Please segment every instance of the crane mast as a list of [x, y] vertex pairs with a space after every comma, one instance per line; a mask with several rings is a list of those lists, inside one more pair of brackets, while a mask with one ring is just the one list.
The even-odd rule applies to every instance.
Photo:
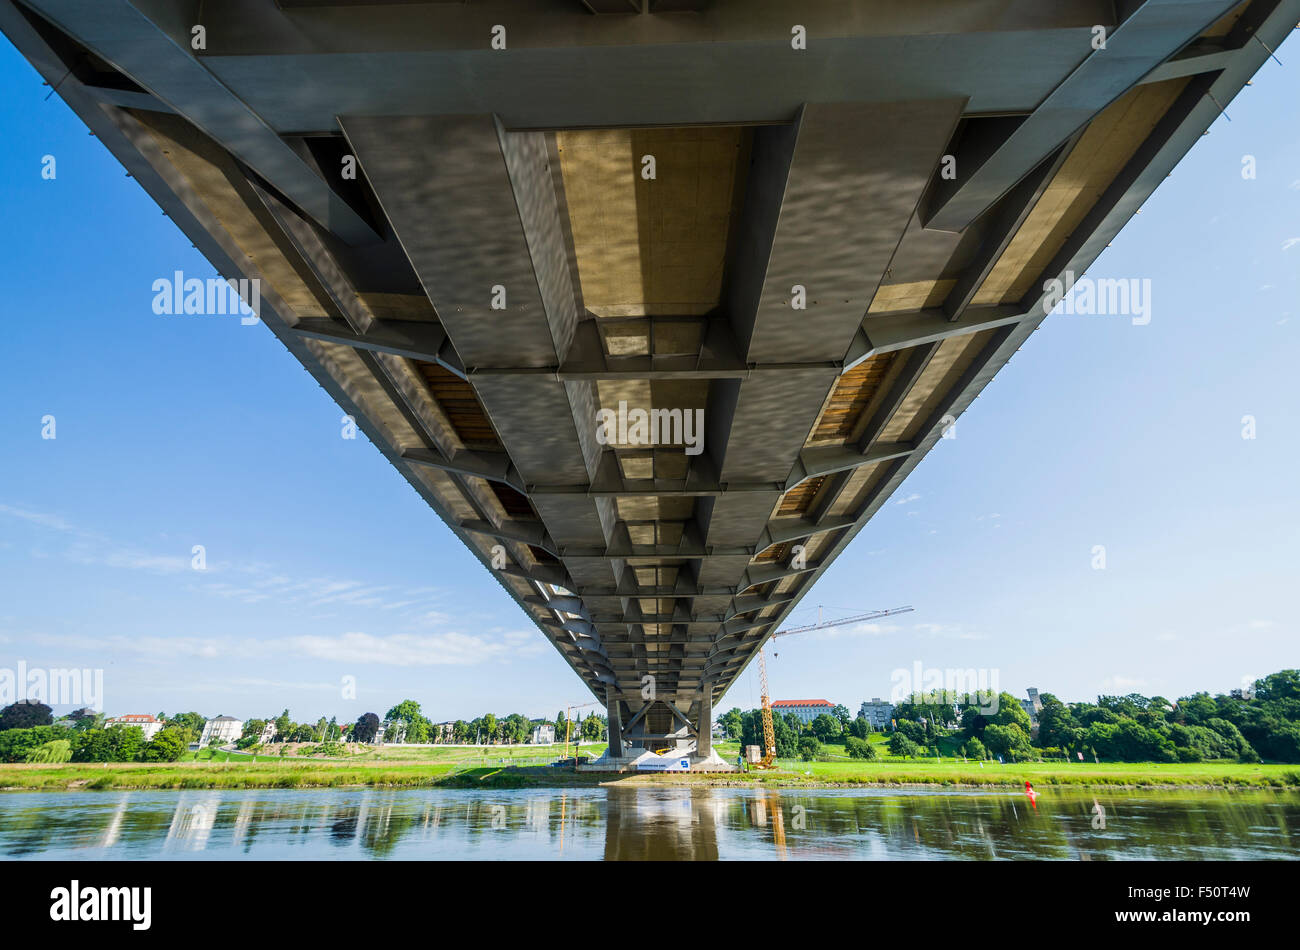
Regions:
[[764, 750], [763, 758], [759, 764], [763, 768], [768, 768], [774, 760], [776, 751], [774, 726], [764, 651], [760, 646], [759, 659], [759, 667], [761, 702], [761, 711], [764, 739]]

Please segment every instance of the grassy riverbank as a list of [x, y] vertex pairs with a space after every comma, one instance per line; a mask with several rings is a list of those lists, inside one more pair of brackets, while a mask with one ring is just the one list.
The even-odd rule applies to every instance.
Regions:
[[[404, 749], [391, 746], [341, 760], [288, 756], [229, 757], [228, 761], [189, 761], [165, 764], [135, 763], [70, 763], [51, 765], [0, 765], [0, 790], [293, 788], [368, 786], [473, 788], [590, 787], [608, 783], [631, 786], [705, 786], [857, 787], [874, 786], [1022, 787], [1027, 779], [1043, 792], [1054, 786], [1099, 787], [1217, 787], [1300, 788], [1300, 766], [1219, 762], [1189, 764], [1048, 762], [1009, 764], [901, 759], [869, 762], [841, 757], [832, 745], [828, 761], [783, 763], [777, 770], [739, 774], [583, 774], [550, 765], [559, 750], [523, 747]], [[735, 752], [724, 744], [719, 751], [733, 761]], [[598, 754], [599, 749], [583, 748], [583, 754]]]

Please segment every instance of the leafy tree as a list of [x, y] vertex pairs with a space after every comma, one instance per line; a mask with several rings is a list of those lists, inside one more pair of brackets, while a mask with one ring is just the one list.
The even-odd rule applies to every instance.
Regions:
[[72, 740], [72, 760], [80, 762], [127, 762], [137, 760], [144, 747], [143, 731], [138, 727], [119, 726], [108, 729], [95, 729], [74, 733]]
[[1178, 719], [1188, 724], [1204, 726], [1212, 718], [1218, 718], [1218, 707], [1208, 693], [1200, 692], [1179, 700], [1177, 710]]
[[389, 721], [400, 719], [409, 722], [413, 721], [416, 717], [421, 716], [421, 705], [413, 700], [407, 699], [394, 706], [385, 714], [384, 719]]
[[861, 739], [865, 740], [868, 736], [871, 730], [870, 725], [865, 716], [860, 715], [852, 720], [849, 729], [852, 736]]
[[1170, 724], [1170, 739], [1174, 744], [1179, 761], [1190, 762], [1237, 757], [1240, 753], [1236, 743], [1205, 726], [1174, 724]]
[[46, 726], [27, 729], [13, 729], [0, 732], [0, 762], [23, 762], [32, 751], [49, 742], [70, 738], [72, 733], [62, 727], [54, 726]]
[[294, 741], [290, 738], [293, 730], [294, 725], [290, 717], [287, 707], [280, 716], [276, 717], [276, 734], [275, 739], [281, 741]]
[[1084, 703], [1074, 705], [1073, 712], [1080, 725], [1086, 728], [1098, 723], [1113, 725], [1120, 721], [1121, 717], [1111, 709]]
[[1255, 698], [1262, 702], [1291, 701], [1300, 703], [1300, 670], [1294, 669], [1287, 669], [1267, 676], [1255, 682], [1254, 687]]
[[1122, 720], [1118, 725], [1112, 744], [1112, 755], [1116, 758], [1126, 761], [1172, 762], [1177, 760], [1172, 741], [1161, 731], [1143, 726], [1136, 718]]
[[0, 710], [0, 731], [15, 729], [25, 729], [51, 725], [53, 721], [51, 707], [43, 703], [20, 700]]
[[1038, 715], [1039, 723], [1038, 742], [1044, 746], [1065, 746], [1069, 742], [1078, 726], [1068, 706], [1059, 701], [1053, 694], [1042, 694], [1041, 698], [1043, 705]]
[[59, 763], [68, 762], [72, 756], [69, 739], [59, 739], [47, 742], [37, 747], [26, 756], [25, 761], [29, 763]]
[[[426, 744], [430, 742], [433, 736], [433, 724], [425, 717], [421, 715], [416, 719], [408, 723], [405, 741], [409, 743]], [[321, 730], [324, 736], [325, 730]], [[326, 731], [329, 725], [326, 724]]]
[[979, 738], [973, 737], [968, 739], [962, 748], [965, 756], [972, 759], [981, 760], [988, 758], [988, 752], [983, 742]]
[[266, 725], [266, 720], [253, 718], [245, 721], [243, 729], [241, 733], [241, 740], [249, 738], [258, 739]]
[[929, 693], [914, 693], [895, 707], [894, 718], [900, 722], [907, 720], [919, 723], [925, 721], [935, 725], [947, 725], [957, 722], [957, 716], [952, 707], [952, 697], [943, 691], [937, 690]]
[[362, 715], [356, 722], [352, 730], [353, 741], [364, 743], [373, 742], [377, 734], [380, 723], [379, 717], [373, 711]]
[[1260, 761], [1259, 753], [1250, 745], [1235, 724], [1223, 719], [1213, 718], [1206, 722], [1207, 727], [1220, 735], [1229, 742], [1238, 760], [1242, 762], [1256, 762]]
[[206, 721], [205, 717], [198, 713], [192, 711], [178, 714], [169, 720], [169, 726], [177, 726], [187, 731], [187, 743], [197, 741], [202, 734]]
[[119, 726], [107, 731], [111, 734], [116, 734], [115, 750], [116, 754], [115, 761], [129, 762], [138, 760], [146, 744], [142, 728], [136, 727], [125, 727]]
[[[582, 738], [589, 741], [598, 741], [605, 737], [606, 724], [603, 718], [596, 714], [590, 714], [582, 721]], [[741, 726], [737, 725], [737, 735]], [[737, 709], [737, 720], [740, 719]]]
[[981, 736], [989, 721], [976, 705], [968, 705], [963, 707], [960, 721], [963, 735], [968, 738]]
[[983, 742], [991, 754], [1011, 757], [1016, 760], [1032, 752], [1028, 734], [1017, 724], [1006, 724], [990, 723], [984, 731]]
[[902, 734], [915, 744], [920, 745], [926, 741], [926, 733], [924, 728], [918, 721], [906, 720], [898, 720], [896, 734]]
[[998, 708], [996, 713], [989, 717], [989, 723], [1004, 726], [1017, 725], [1027, 738], [1031, 730], [1031, 718], [1018, 699], [1008, 692], [1000, 692], [998, 698]]
[[813, 735], [820, 743], [829, 742], [841, 735], [842, 729], [839, 719], [823, 712], [813, 719], [809, 727]]
[[290, 724], [288, 731], [282, 737], [285, 741], [298, 743], [309, 742], [313, 741], [316, 737], [316, 730], [311, 724], [303, 723]]
[[821, 742], [813, 736], [806, 736], [799, 740], [798, 747], [799, 756], [804, 761], [811, 761], [819, 757], [823, 752], [823, 747]]
[[845, 739], [846, 750], [850, 758], [868, 760], [877, 760], [879, 756], [874, 744], [856, 736], [850, 736]]
[[[391, 722], [401, 722], [405, 724], [403, 741], [409, 743], [424, 744], [430, 741], [433, 731], [432, 723], [422, 714], [420, 704], [408, 698], [390, 709], [384, 718]], [[320, 733], [323, 737], [327, 724], [322, 719]]]
[[186, 750], [188, 745], [187, 731], [178, 727], [169, 727], [161, 730], [144, 747], [140, 756], [144, 761], [161, 762], [173, 762], [179, 760]]
[[1268, 716], [1260, 721], [1258, 727], [1250, 730], [1258, 755], [1280, 762], [1300, 763], [1300, 725], [1290, 723]]
[[839, 723], [841, 733], [846, 732], [853, 718], [848, 708], [841, 704], [838, 704], [834, 706], [830, 715]]
[[1138, 694], [1130, 694], [1123, 696], [1099, 696], [1097, 705], [1114, 713], [1121, 718], [1136, 718], [1138, 714], [1149, 707], [1150, 700]]
[[739, 739], [743, 725], [741, 710], [739, 708], [732, 708], [721, 717], [719, 721], [729, 739]]
[[909, 758], [919, 755], [921, 751], [921, 747], [900, 730], [894, 732], [889, 741], [888, 746], [891, 755]]
[[[501, 721], [501, 732], [504, 739], [511, 744], [519, 744], [524, 742], [531, 732], [531, 724], [528, 718], [518, 713], [512, 713]], [[572, 726], [571, 738], [576, 740], [581, 724], [576, 720]]]

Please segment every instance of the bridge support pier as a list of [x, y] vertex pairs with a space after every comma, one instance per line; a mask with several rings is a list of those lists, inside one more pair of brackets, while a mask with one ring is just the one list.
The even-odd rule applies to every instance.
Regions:
[[624, 748], [622, 738], [622, 727], [620, 709], [620, 703], [616, 690], [611, 686], [606, 687], [606, 701], [608, 721], [608, 749], [605, 756], [617, 759], [624, 755]]
[[708, 759], [712, 754], [711, 732], [712, 728], [712, 686], [706, 683], [699, 701], [699, 715], [697, 725], [696, 755]]
[[[712, 683], [699, 696], [696, 718], [692, 723], [681, 710], [667, 708], [650, 709], [657, 704], [651, 701], [623, 722], [624, 703], [613, 686], [607, 687], [605, 700], [609, 721], [609, 741], [607, 751], [599, 759], [577, 767], [581, 771], [606, 772], [650, 771], [737, 772], [737, 767], [724, 761], [712, 747]], [[666, 744], [671, 751], [656, 756]]]

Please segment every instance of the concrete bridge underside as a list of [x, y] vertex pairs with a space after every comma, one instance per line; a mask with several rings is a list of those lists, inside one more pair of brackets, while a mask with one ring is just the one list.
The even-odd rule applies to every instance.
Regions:
[[[0, 27], [224, 277], [259, 279], [263, 320], [493, 574], [610, 712], [612, 751], [670, 746], [708, 756], [712, 708], [814, 582], [1044, 318], [1045, 282], [1086, 268], [1297, 23], [1300, 0], [922, 3], [573, 1], [375, 4], [337, 0], [233, 0], [220, 4], [155, 0], [0, 0]], [[702, 410], [700, 448], [599, 435], [598, 411]], [[791, 48], [794, 25], [807, 29], [807, 50]], [[204, 25], [206, 48], [192, 49], [193, 25]], [[505, 26], [505, 49], [493, 49], [494, 27]]]

